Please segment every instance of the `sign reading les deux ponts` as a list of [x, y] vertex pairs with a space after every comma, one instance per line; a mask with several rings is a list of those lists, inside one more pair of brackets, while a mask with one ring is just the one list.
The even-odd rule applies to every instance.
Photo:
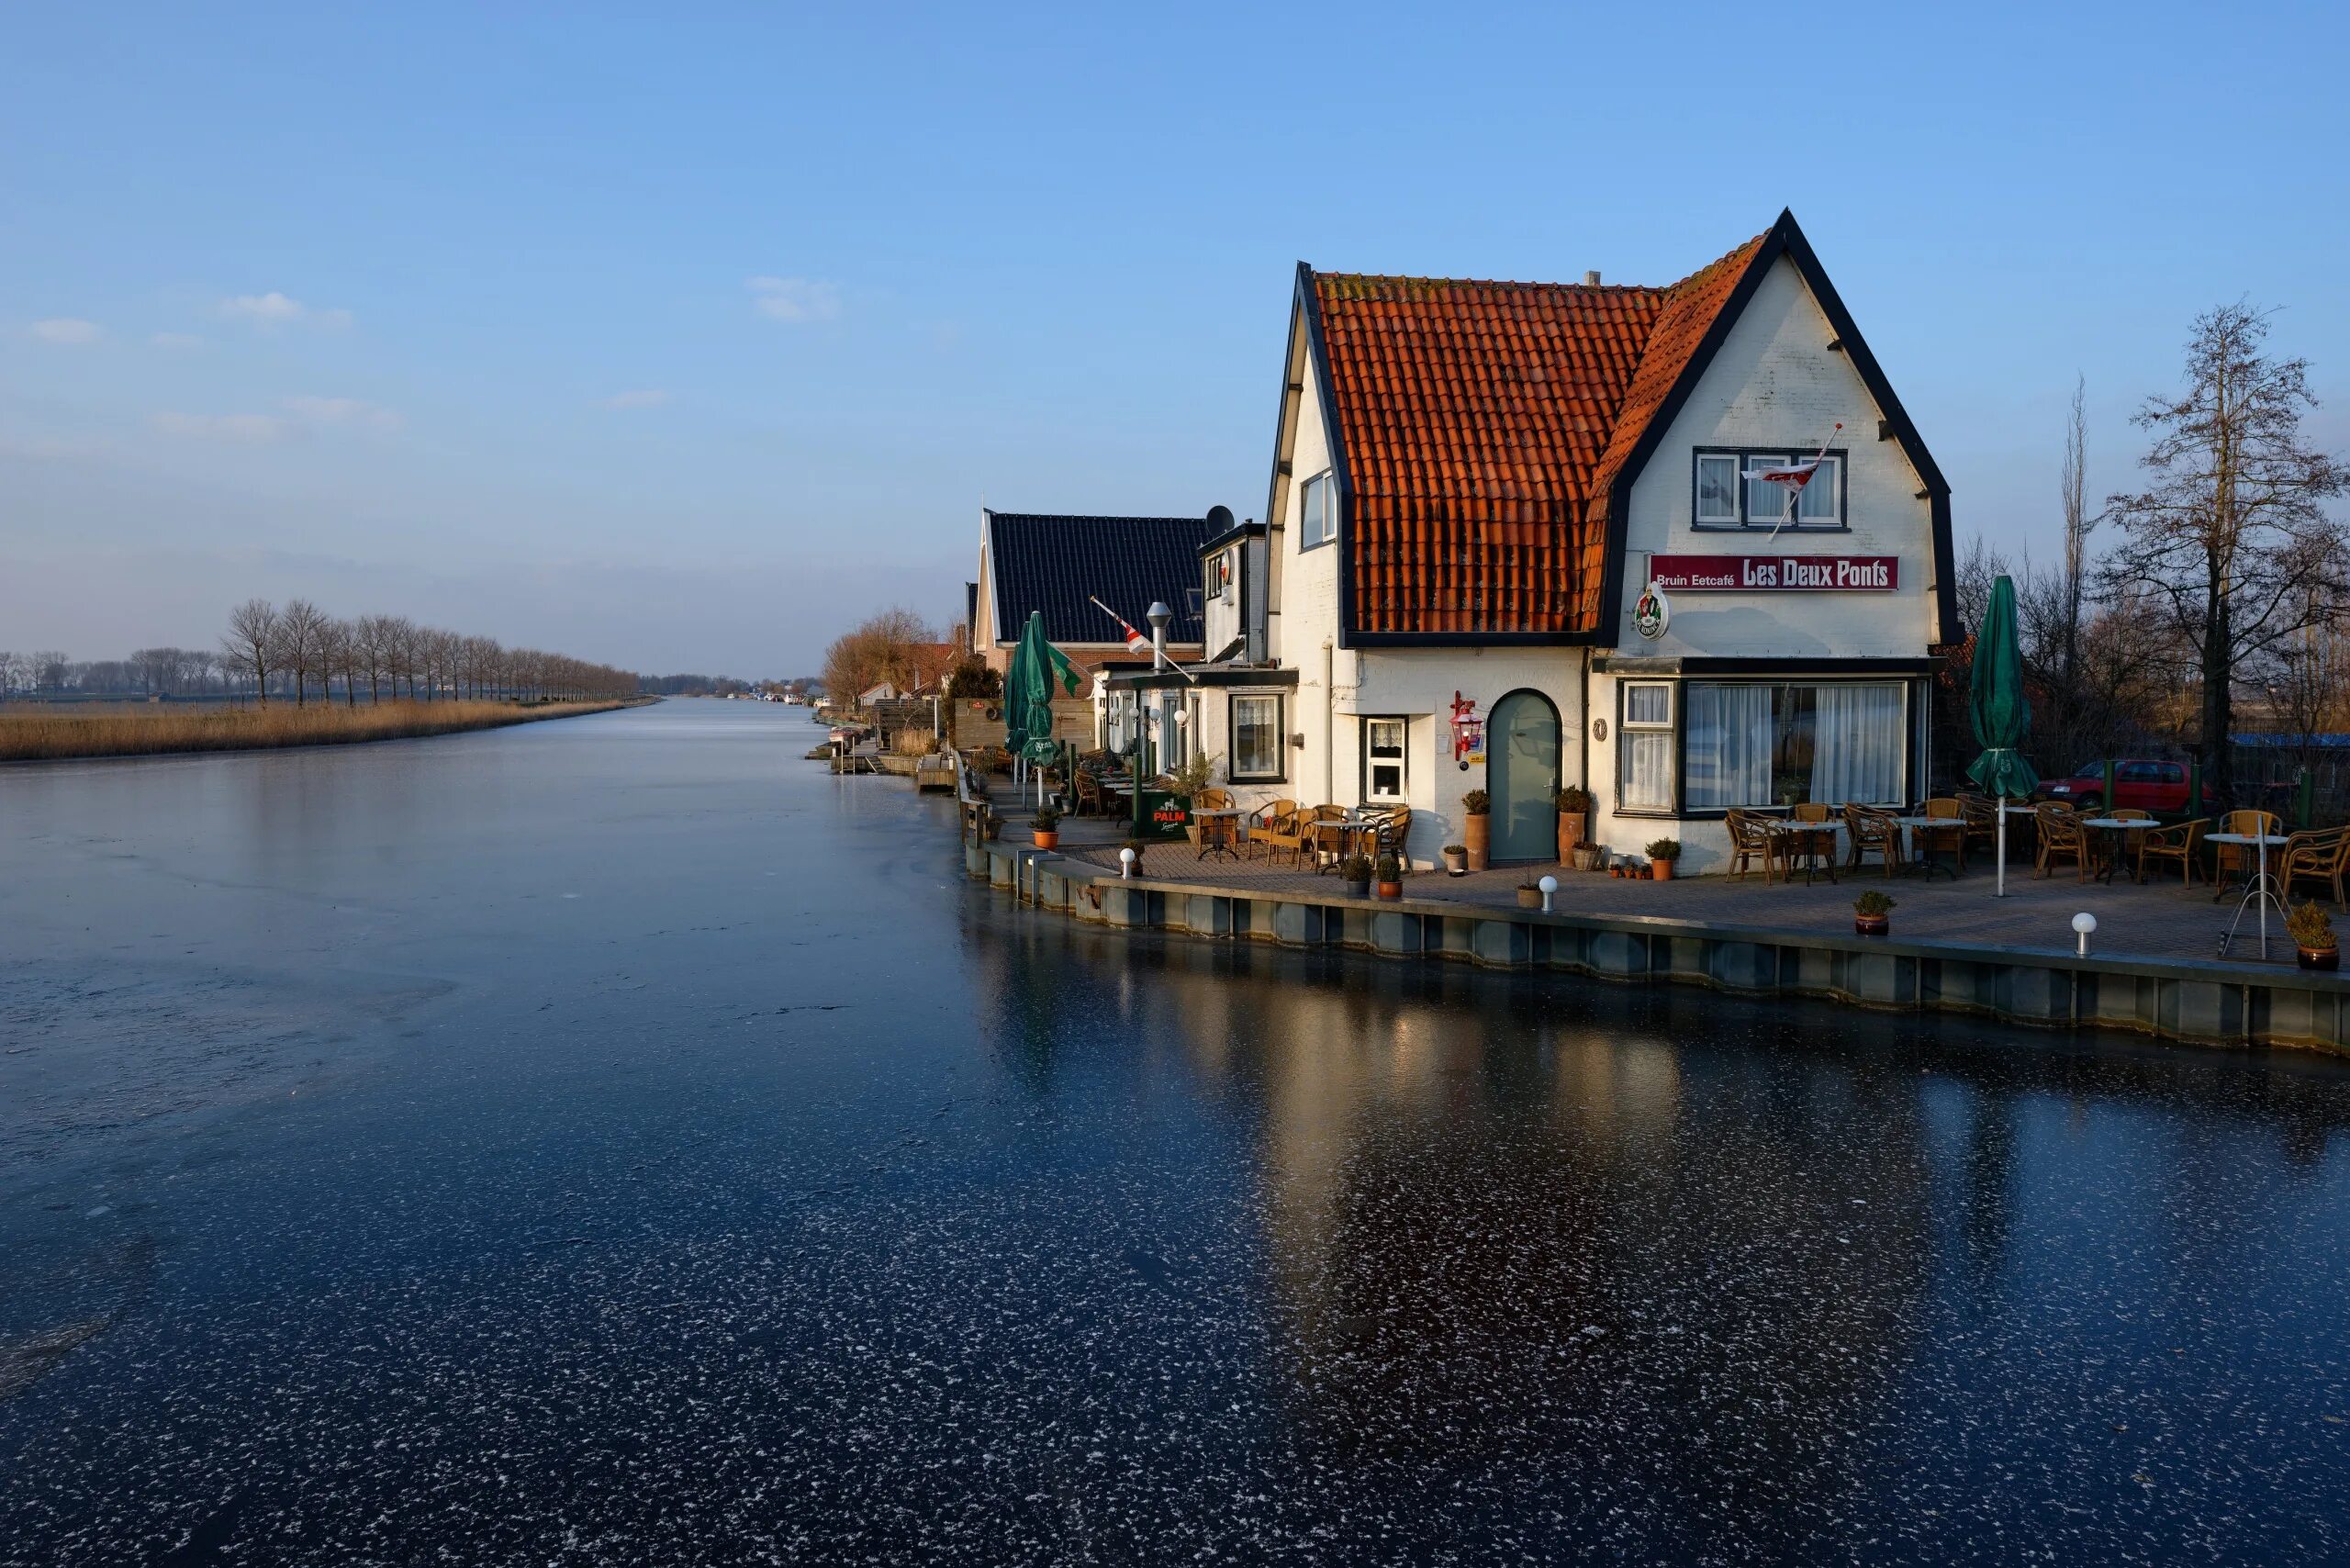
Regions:
[[1898, 558], [1894, 556], [1760, 555], [1709, 555], [1656, 554], [1651, 561], [1651, 578], [1668, 592], [1896, 591], [1898, 587]]

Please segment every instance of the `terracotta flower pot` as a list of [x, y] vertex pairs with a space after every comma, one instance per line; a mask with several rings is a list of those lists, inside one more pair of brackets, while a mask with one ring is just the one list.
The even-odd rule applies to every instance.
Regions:
[[2339, 970], [2340, 963], [2340, 949], [2338, 946], [2321, 949], [2297, 947], [2297, 962], [2299, 968], [2305, 970], [2330, 971]]
[[1035, 847], [1041, 849], [1053, 849], [1057, 847], [1058, 837], [1058, 831], [1032, 830]]
[[1490, 841], [1490, 815], [1482, 813], [1464, 816], [1464, 834], [1468, 868], [1473, 872], [1487, 869]]
[[1674, 862], [1669, 859], [1658, 859], [1651, 863], [1651, 873], [1652, 880], [1666, 881], [1673, 879]]
[[1403, 888], [1401, 881], [1377, 883], [1379, 898], [1384, 901], [1396, 901], [1402, 899]]
[[1889, 914], [1866, 915], [1855, 913], [1854, 927], [1856, 934], [1863, 935], [1884, 935], [1889, 934]]
[[1584, 841], [1589, 813], [1560, 812], [1557, 818], [1557, 837], [1558, 859], [1562, 866], [1572, 864], [1575, 846]]

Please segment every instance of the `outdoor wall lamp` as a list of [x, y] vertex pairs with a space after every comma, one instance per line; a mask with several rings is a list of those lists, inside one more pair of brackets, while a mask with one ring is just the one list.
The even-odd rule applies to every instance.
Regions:
[[2093, 913], [2083, 912], [2073, 916], [2071, 924], [2077, 936], [2077, 954], [2086, 958], [2088, 951], [2088, 936], [2097, 930], [2098, 923]]

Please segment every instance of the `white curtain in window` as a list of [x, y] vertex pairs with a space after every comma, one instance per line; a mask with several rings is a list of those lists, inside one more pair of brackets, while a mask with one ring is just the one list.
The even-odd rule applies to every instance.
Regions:
[[1813, 766], [1809, 799], [1830, 803], [1901, 804], [1905, 737], [1901, 687], [1892, 684], [1865, 685], [1823, 685], [1816, 689]]
[[1832, 456], [1822, 459], [1813, 476], [1801, 491], [1798, 516], [1804, 521], [1836, 521], [1840, 482], [1840, 460]]
[[1670, 810], [1673, 804], [1673, 736], [1670, 731], [1620, 731], [1621, 791], [1624, 807], [1639, 810]]
[[1772, 802], [1774, 733], [1773, 688], [1763, 685], [1692, 685], [1686, 689], [1686, 804], [1693, 809], [1719, 809], [1768, 804]]
[[[1748, 479], [1746, 483], [1747, 521], [1751, 524], [1769, 525], [1778, 523], [1785, 514], [1789, 493], [1778, 485], [1758, 479]], [[1754, 472], [1783, 465], [1788, 461], [1785, 456], [1754, 454], [1745, 459], [1747, 470]]]
[[1698, 480], [1697, 517], [1700, 521], [1734, 522], [1738, 521], [1738, 460], [1731, 456], [1701, 456], [1696, 459]]

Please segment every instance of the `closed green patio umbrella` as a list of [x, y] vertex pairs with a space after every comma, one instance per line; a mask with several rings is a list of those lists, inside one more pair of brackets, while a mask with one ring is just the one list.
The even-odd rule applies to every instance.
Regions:
[[1075, 695], [1080, 681], [1074, 666], [1046, 637], [1040, 611], [1032, 611], [1016, 644], [1005, 677], [1003, 707], [1007, 749], [1031, 762], [1049, 762], [1058, 750], [1052, 740], [1052, 685], [1058, 678], [1069, 694]]
[[1988, 606], [1976, 636], [1971, 674], [1970, 715], [1975, 740], [1984, 749], [1966, 775], [1978, 788], [1999, 801], [1997, 896], [2005, 896], [2006, 806], [2009, 797], [2028, 799], [2039, 780], [2020, 749], [2030, 726], [2031, 710], [2024, 685], [2012, 583], [2004, 574], [1994, 580]]

